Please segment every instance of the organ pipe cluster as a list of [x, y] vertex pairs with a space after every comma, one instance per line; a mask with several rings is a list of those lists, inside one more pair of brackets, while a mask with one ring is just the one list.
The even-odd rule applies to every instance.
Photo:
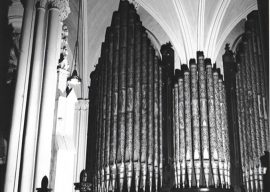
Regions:
[[248, 15], [248, 19], [245, 24], [245, 32], [239, 45], [236, 52], [236, 60], [237, 66], [236, 83], [237, 105], [240, 143], [241, 161], [244, 185], [247, 191], [263, 191], [263, 175], [266, 171], [262, 166], [260, 162], [260, 157], [264, 155], [264, 151], [269, 151], [269, 131], [268, 116], [266, 108], [266, 98], [264, 77], [263, 60], [261, 45], [261, 39], [259, 34], [258, 17], [257, 12], [253, 12]]
[[173, 93], [173, 110], [174, 152], [175, 188], [205, 187], [212, 186], [216, 188], [220, 187], [225, 188], [230, 188], [230, 159], [228, 133], [227, 114], [224, 84], [223, 77], [220, 73], [220, 69], [217, 69], [215, 65], [213, 67], [210, 59], [204, 59], [203, 52], [197, 52], [197, 64], [194, 58], [189, 61], [189, 67], [186, 65], [181, 65], [181, 70], [175, 70], [175, 79]]
[[101, 55], [95, 69], [91, 74], [90, 115], [92, 129], [96, 131], [96, 143], [94, 165], [93, 180], [95, 191], [135, 190], [137, 191], [141, 188], [146, 189], [151, 191], [153, 186], [157, 190], [161, 186], [162, 180], [162, 105], [162, 69], [160, 65], [160, 58], [152, 45], [133, 5], [126, 1], [120, 1], [119, 10], [114, 12], [111, 26], [107, 28], [105, 40], [101, 48]]

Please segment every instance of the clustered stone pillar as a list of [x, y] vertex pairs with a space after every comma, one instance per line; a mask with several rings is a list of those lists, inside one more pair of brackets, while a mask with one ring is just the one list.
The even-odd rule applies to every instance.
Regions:
[[[61, 1], [53, 0], [39, 0], [36, 5], [34, 0], [27, 0], [26, 5], [23, 22], [22, 39], [17, 81], [14, 102], [12, 122], [10, 137], [5, 184], [5, 191], [17, 191], [19, 187], [21, 191], [32, 191], [37, 188], [44, 175], [50, 176], [51, 150], [52, 137], [54, 124], [54, 112], [56, 92], [57, 72], [57, 66], [60, 53], [60, 45], [62, 25], [62, 21], [66, 19], [70, 11], [68, 0]], [[21, 169], [21, 177], [18, 171]]]
[[32, 73], [30, 78], [29, 97], [29, 104], [26, 118], [25, 135], [25, 141], [24, 145], [27, 146], [27, 150], [25, 150], [23, 154], [22, 168], [21, 191], [24, 191], [30, 189], [33, 183], [34, 173], [34, 167], [32, 166], [35, 162], [35, 147], [37, 139], [38, 129], [39, 113], [41, 96], [41, 92], [43, 72], [43, 63], [44, 53], [43, 46], [45, 42], [45, 21], [44, 23], [45, 17], [45, 4], [39, 3], [37, 5], [35, 27], [34, 32], [34, 36], [32, 58], [32, 63], [31, 61], [32, 69]]
[[53, 130], [54, 124], [54, 112], [56, 92], [57, 72], [57, 66], [60, 53], [60, 44], [62, 24], [61, 22], [66, 18], [69, 12], [68, 1], [49, 1], [48, 8], [48, 18], [47, 35], [45, 52], [43, 81], [41, 102], [39, 126], [39, 134], [37, 146], [36, 166], [35, 175], [35, 185], [36, 187], [44, 175], [50, 175], [51, 144]]

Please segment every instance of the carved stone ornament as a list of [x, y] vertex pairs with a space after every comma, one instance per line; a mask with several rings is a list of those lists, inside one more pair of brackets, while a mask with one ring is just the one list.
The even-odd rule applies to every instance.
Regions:
[[138, 10], [140, 5], [139, 4], [136, 0], [127, 0], [132, 4], [133, 4], [136, 10]]
[[68, 48], [67, 50], [68, 44], [68, 29], [66, 25], [63, 25], [62, 29], [61, 38], [61, 50], [59, 62], [58, 67], [59, 68], [66, 70], [70, 69], [69, 68], [68, 59], [67, 60], [68, 52]]
[[48, 2], [48, 0], [39, 0], [37, 4], [38, 9], [40, 7], [45, 8]]
[[59, 18], [60, 16], [60, 21], [64, 21], [68, 16], [71, 11], [70, 10], [69, 4], [69, 0], [49, 0], [50, 6], [50, 7], [57, 8], [59, 9], [60, 13]]

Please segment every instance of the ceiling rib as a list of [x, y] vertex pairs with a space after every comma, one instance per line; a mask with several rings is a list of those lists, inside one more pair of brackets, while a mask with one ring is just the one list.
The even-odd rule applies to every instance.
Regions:
[[242, 12], [232, 21], [230, 23], [222, 33], [217, 43], [216, 44], [216, 50], [215, 48], [214, 58], [216, 58], [219, 52], [219, 50], [223, 47], [221, 47], [229, 34], [233, 29], [241, 20], [247, 16], [247, 14], [251, 12], [252, 11], [257, 9], [257, 4], [258, 3], [254, 2], [249, 6], [248, 6], [246, 10]]
[[193, 49], [193, 45], [192, 43], [189, 24], [187, 20], [186, 15], [183, 9], [183, 7], [181, 1], [177, 0], [173, 0], [173, 4], [174, 4], [177, 15], [181, 29], [183, 36], [183, 41], [185, 45], [186, 57], [185, 59], [187, 63], [188, 61], [188, 59], [192, 57], [193, 54], [194, 56]]
[[197, 36], [197, 50], [203, 50], [204, 46], [203, 48], [204, 42], [204, 29], [205, 27], [204, 23], [205, 7], [205, 0], [201, 0], [199, 1], [198, 14], [198, 19]]
[[227, 9], [229, 4], [230, 4], [231, 0], [222, 0], [220, 3], [219, 7], [217, 12], [215, 13], [213, 22], [210, 27], [210, 34], [209, 34], [206, 46], [206, 53], [207, 57], [211, 58], [214, 60], [216, 59], [214, 58], [213, 57], [213, 53], [216, 48], [215, 49], [215, 45], [219, 31], [222, 21]]

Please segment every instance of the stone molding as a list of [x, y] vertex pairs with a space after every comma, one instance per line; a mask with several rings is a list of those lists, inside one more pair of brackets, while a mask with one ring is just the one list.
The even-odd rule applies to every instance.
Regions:
[[88, 110], [89, 108], [89, 100], [87, 99], [78, 99], [78, 100], [75, 107], [76, 110]]
[[48, 2], [48, 0], [39, 0], [37, 3], [37, 8], [46, 8], [46, 6]]

